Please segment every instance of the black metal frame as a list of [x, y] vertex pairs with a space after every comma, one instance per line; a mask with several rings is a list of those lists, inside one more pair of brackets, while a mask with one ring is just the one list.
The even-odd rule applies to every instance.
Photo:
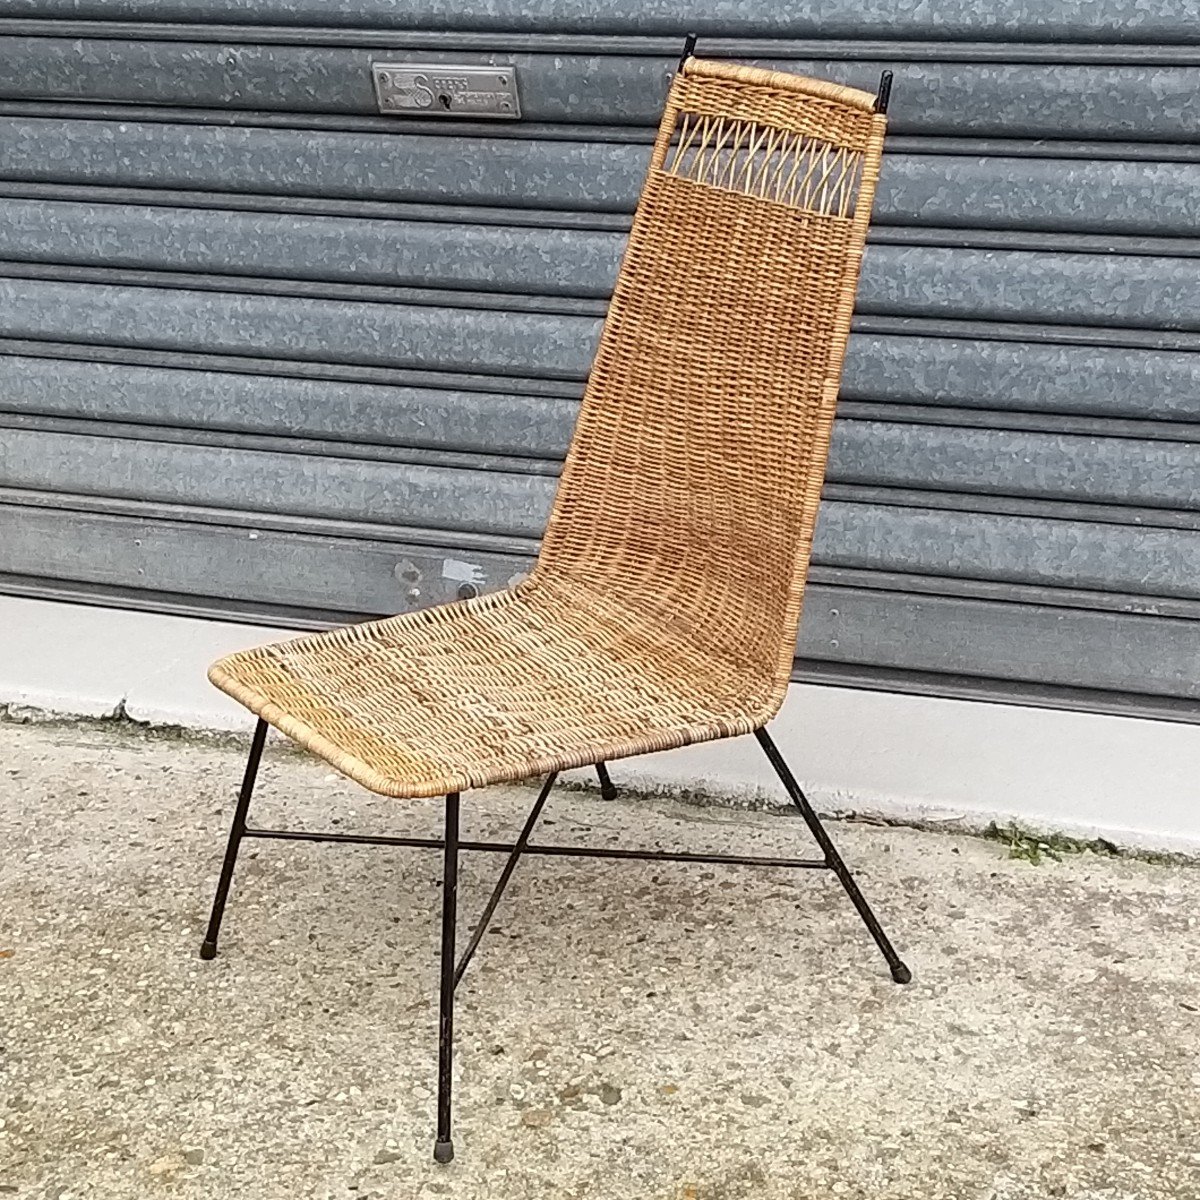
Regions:
[[[642, 849], [595, 848], [532, 844], [529, 840], [558, 775], [548, 775], [516, 841], [512, 844], [459, 839], [460, 795], [454, 792], [446, 797], [444, 837], [433, 838], [267, 829], [248, 826], [246, 820], [267, 732], [267, 723], [260, 719], [254, 734], [226, 848], [207, 931], [199, 953], [204, 960], [215, 957], [222, 920], [241, 842], [246, 838], [408, 847], [443, 850], [443, 867], [439, 1009], [439, 1046], [436, 1161], [447, 1164], [454, 1156], [451, 1121], [454, 994], [485, 933], [519, 861], [523, 854], [727, 865], [747, 865], [833, 871], [889, 965], [893, 981], [909, 983], [912, 974], [899, 957], [822, 824], [769, 734], [760, 728], [755, 735], [782, 784], [821, 850], [821, 858], [797, 858], [698, 853]], [[505, 865], [461, 956], [456, 957], [458, 855], [464, 850], [507, 854]], [[603, 762], [596, 767], [604, 797], [611, 800], [616, 791]]]

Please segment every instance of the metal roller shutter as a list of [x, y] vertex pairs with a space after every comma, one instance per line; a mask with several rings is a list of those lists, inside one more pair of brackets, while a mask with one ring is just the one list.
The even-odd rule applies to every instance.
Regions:
[[[697, 17], [682, 0], [480, 0], [463, 4], [346, 0], [9, 0], [0, 42], [0, 591], [311, 626], [424, 605], [504, 585], [528, 569], [548, 509], [670, 72], [686, 28], [701, 32], [700, 53], [780, 65], [870, 88], [884, 66], [897, 70], [893, 125], [860, 296], [797, 664], [797, 679], [1198, 719], [1200, 713], [1200, 34], [1194, 0], [1133, 7], [1120, 0], [939, 0], [902, 12], [881, 1], [719, 0]], [[523, 119], [505, 122], [379, 116], [370, 67], [389, 60], [515, 67]]]

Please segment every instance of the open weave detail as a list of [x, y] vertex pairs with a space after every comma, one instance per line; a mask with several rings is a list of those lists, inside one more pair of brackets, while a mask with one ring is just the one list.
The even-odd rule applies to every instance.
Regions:
[[753, 121], [732, 120], [682, 111], [664, 172], [708, 186], [734, 191], [822, 214], [846, 218], [853, 215], [863, 157], [863, 152]]
[[[434, 795], [755, 730], [774, 715], [787, 689], [845, 345], [885, 126], [863, 94], [815, 80], [691, 59], [672, 87], [541, 552], [530, 578], [498, 594], [241, 652], [213, 665], [214, 684], [366, 787], [395, 797]], [[680, 150], [682, 130], [698, 120], [743, 143], [742, 158], [756, 165], [719, 180], [702, 162], [739, 161], [731, 147], [707, 154]]]

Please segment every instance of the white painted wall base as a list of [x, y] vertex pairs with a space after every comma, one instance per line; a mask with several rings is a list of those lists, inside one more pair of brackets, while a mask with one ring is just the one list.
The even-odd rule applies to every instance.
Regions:
[[[821, 811], [870, 813], [901, 820], [944, 821], [973, 830], [996, 818], [1085, 836], [1103, 836], [1121, 845], [1200, 853], [1200, 725], [795, 684], [771, 732]], [[0, 597], [0, 703], [70, 715], [102, 716], [122, 707], [135, 720], [213, 730], [251, 730], [251, 716], [208, 684], [204, 672], [210, 661], [234, 650], [291, 635], [287, 630], [14, 598]], [[752, 738], [708, 744], [613, 764], [613, 779], [649, 789], [708, 791], [740, 803], [778, 797], [779, 788]]]

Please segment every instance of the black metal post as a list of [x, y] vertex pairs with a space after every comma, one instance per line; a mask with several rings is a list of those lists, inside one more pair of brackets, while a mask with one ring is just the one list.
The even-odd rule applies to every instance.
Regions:
[[537, 799], [511, 851], [498, 880], [455, 970], [454, 981], [456, 987], [474, 955], [482, 939], [529, 839], [557, 777], [557, 772], [550, 774], [545, 781]]
[[446, 798], [442, 911], [439, 1019], [439, 1054], [437, 1110], [437, 1138], [433, 1155], [438, 1163], [445, 1164], [453, 1160], [454, 1150], [451, 1133], [453, 1041], [453, 1012], [455, 984], [455, 951], [459, 838], [459, 793], [451, 793]]
[[911, 981], [911, 972], [899, 957], [822, 824], [765, 728], [759, 728], [755, 735], [793, 802], [800, 812], [822, 852], [829, 867], [836, 875], [885, 958], [896, 983], [905, 984]]
[[606, 801], [612, 801], [617, 799], [617, 790], [611, 779], [604, 761], [596, 763], [595, 768], [600, 786], [601, 798]]
[[893, 83], [893, 72], [885, 69], [881, 74], [875, 106], [876, 114], [886, 114], [888, 110]]
[[695, 34], [689, 32], [685, 37], [684, 45], [677, 66], [677, 73], [682, 71], [684, 65], [689, 58], [693, 56], [697, 38]]
[[241, 842], [246, 826], [246, 818], [254, 787], [268, 727], [264, 720], [259, 719], [255, 730], [227, 845], [206, 935], [200, 950], [200, 958], [207, 960], [214, 959], [225, 906]]

